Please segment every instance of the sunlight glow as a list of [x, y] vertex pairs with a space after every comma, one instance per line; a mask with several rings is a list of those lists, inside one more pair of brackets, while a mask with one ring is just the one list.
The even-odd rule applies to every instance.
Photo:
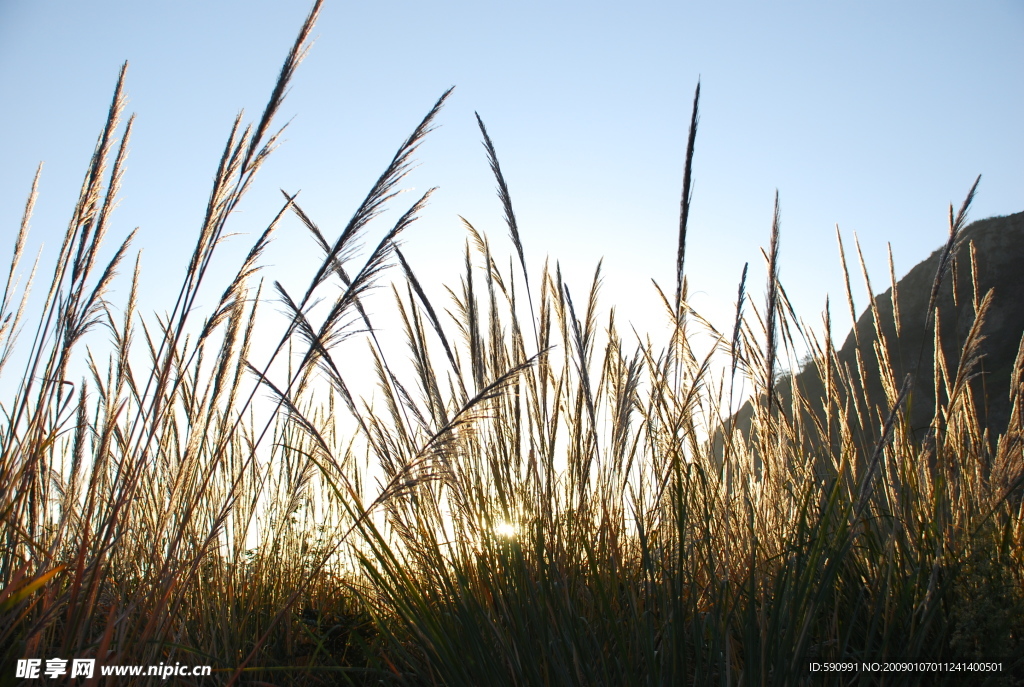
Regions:
[[500, 537], [512, 539], [518, 534], [518, 528], [513, 524], [506, 521], [500, 521], [494, 525], [494, 533]]

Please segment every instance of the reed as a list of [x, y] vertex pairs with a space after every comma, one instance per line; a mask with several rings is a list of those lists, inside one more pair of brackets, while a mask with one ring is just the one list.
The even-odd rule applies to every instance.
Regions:
[[[840, 365], [827, 306], [823, 342], [796, 320], [777, 274], [781, 227], [777, 198], [769, 238], [767, 299], [761, 311], [748, 299], [744, 267], [732, 331], [721, 335], [687, 304], [683, 270], [699, 90], [695, 95], [687, 146], [673, 302], [659, 291], [673, 329], [664, 343], [621, 328], [614, 310], [600, 304], [601, 266], [582, 290], [565, 283], [557, 263], [532, 272], [494, 141], [477, 118], [515, 254], [506, 264], [468, 220], [463, 274], [439, 303], [396, 244], [428, 202], [430, 190], [406, 209], [364, 257], [357, 250], [397, 191], [450, 92], [443, 94], [405, 140], [339, 235], [331, 240], [289, 193], [203, 320], [196, 320], [197, 295], [208, 279], [230, 214], [279, 140], [273, 122], [321, 7], [317, 1], [301, 28], [264, 111], [253, 126], [234, 121], [215, 174], [205, 218], [171, 314], [147, 320], [138, 313], [139, 260], [120, 316], [107, 298], [110, 285], [129, 257], [131, 234], [101, 263], [133, 121], [123, 124], [125, 70], [121, 75], [30, 339], [15, 341], [28, 318], [28, 283], [18, 282], [39, 175], [32, 185], [0, 306], [0, 371], [19, 345], [27, 364], [5, 404], [0, 432], [0, 682], [14, 684], [13, 661], [27, 657], [96, 657], [101, 664], [210, 664], [209, 684], [612, 685], [739, 684], [875, 684], [876, 675], [810, 675], [808, 661], [1004, 659], [990, 685], [1024, 680], [1024, 532], [1022, 528], [1024, 343], [1013, 371], [1010, 427], [992, 443], [985, 438], [971, 394], [990, 297], [973, 292], [974, 321], [956, 365], [935, 354], [934, 420], [924, 441], [914, 437], [906, 407], [911, 382], [896, 379], [881, 328], [871, 364]], [[322, 253], [301, 298], [258, 280], [261, 257], [289, 212], [311, 233]], [[792, 350], [797, 337], [808, 341], [825, 390], [823, 402], [795, 391], [787, 402], [777, 392], [779, 350]], [[405, 335], [405, 353], [378, 339], [365, 302], [393, 262], [400, 268], [390, 292]], [[933, 351], [942, 351], [934, 296], [953, 259], [977, 181], [955, 217], [928, 313], [893, 313], [895, 321], [925, 320]], [[366, 339], [377, 388], [353, 389], [346, 361], [355, 336]], [[734, 416], [736, 377], [742, 377], [756, 404], [748, 433]], [[269, 360], [252, 360], [253, 337], [275, 323], [281, 327]], [[892, 684], [959, 684], [959, 675], [894, 674]], [[105, 358], [81, 339], [96, 327], [110, 335]], [[874, 406], [864, 387], [878, 369], [886, 401]], [[693, 348], [701, 329], [718, 341], [709, 353]], [[264, 315], [267, 300], [276, 300], [286, 320]], [[841, 241], [850, 312], [856, 315]]]

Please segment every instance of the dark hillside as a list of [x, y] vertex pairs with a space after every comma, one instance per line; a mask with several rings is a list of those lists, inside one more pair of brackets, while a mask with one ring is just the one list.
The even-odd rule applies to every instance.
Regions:
[[[981, 356], [972, 371], [977, 374], [970, 384], [980, 426], [987, 431], [990, 446], [1007, 427], [1012, 406], [1010, 395], [1011, 376], [1024, 329], [1024, 212], [976, 221], [963, 230], [953, 264], [941, 285], [936, 302], [940, 327], [940, 339], [950, 385], [954, 383], [964, 346], [975, 319], [975, 302], [980, 303], [991, 289], [992, 299], [981, 326], [982, 341], [978, 350]], [[892, 304], [892, 287], [874, 299], [897, 387], [907, 374], [917, 372], [908, 403], [913, 436], [921, 441], [933, 420], [935, 391], [934, 326], [926, 319], [930, 294], [943, 249], [939, 248], [896, 283], [900, 327], [897, 333]], [[858, 441], [862, 449], [870, 450], [879, 437], [891, 403], [884, 390], [875, 347], [878, 339], [871, 307], [866, 308], [857, 321], [856, 337], [852, 329], [838, 352], [838, 365], [851, 369], [854, 380], [859, 377], [857, 355], [859, 349], [864, 375], [864, 395], [851, 398], [844, 391], [838, 401], [859, 431]], [[812, 360], [794, 378], [807, 403], [802, 420], [809, 421], [811, 411], [823, 419], [824, 383], [820, 365]], [[793, 376], [779, 381], [778, 389], [780, 404], [791, 417]], [[744, 436], [749, 432], [753, 409], [748, 401], [735, 419]], [[977, 294], [972, 276], [972, 246], [975, 261]], [[949, 390], [943, 383], [942, 397], [947, 399]]]

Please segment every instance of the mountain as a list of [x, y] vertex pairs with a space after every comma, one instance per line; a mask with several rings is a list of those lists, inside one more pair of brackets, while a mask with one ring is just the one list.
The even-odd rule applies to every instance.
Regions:
[[[976, 375], [967, 383], [982, 430], [987, 431], [990, 447], [1007, 428], [1012, 409], [1011, 380], [1024, 329], [1024, 212], [977, 221], [961, 230], [950, 268], [942, 281], [936, 299], [939, 338], [949, 380], [939, 392], [945, 401], [955, 381], [964, 348], [975, 321], [975, 309], [990, 291], [990, 301], [979, 327], [981, 337], [967, 370]], [[897, 392], [905, 376], [911, 374], [914, 381], [906, 401], [913, 437], [920, 442], [931, 425], [935, 410], [934, 320], [927, 315], [934, 281], [946, 246], [942, 246], [896, 283], [899, 331], [894, 316], [892, 287], [874, 298], [874, 309], [866, 308], [836, 354], [839, 366], [851, 369], [853, 378], [858, 380], [865, 393], [851, 395], [845, 387], [834, 394], [849, 419], [860, 454], [873, 451], [890, 411], [890, 397], [885, 394], [875, 347], [878, 340], [873, 311], [877, 313]], [[811, 360], [796, 376], [788, 375], [777, 383], [779, 406], [792, 422], [792, 383], [807, 401], [801, 413], [802, 422], [825, 421], [824, 364]], [[732, 420], [748, 440], [755, 408], [748, 401]], [[722, 430], [715, 435], [716, 455], [722, 455]]]

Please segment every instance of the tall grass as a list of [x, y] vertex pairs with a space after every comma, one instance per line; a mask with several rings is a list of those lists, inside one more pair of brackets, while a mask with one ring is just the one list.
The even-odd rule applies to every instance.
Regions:
[[[811, 676], [809, 660], [1004, 658], [1004, 670], [990, 681], [1010, 685], [1024, 677], [1024, 568], [1021, 521], [1024, 345], [1013, 372], [1014, 408], [1006, 434], [988, 442], [970, 394], [989, 296], [973, 298], [975, 320], [957, 366], [940, 356], [939, 311], [895, 313], [896, 322], [918, 316], [934, 335], [918, 359], [935, 367], [935, 416], [925, 440], [915, 439], [906, 418], [911, 382], [895, 378], [887, 356], [898, 340], [874, 347], [878, 365], [843, 366], [834, 347], [828, 311], [823, 341], [797, 323], [777, 275], [781, 222], [777, 198], [771, 230], [765, 305], [759, 310], [747, 297], [745, 268], [732, 332], [720, 333], [687, 306], [684, 260], [699, 90], [695, 94], [685, 164], [674, 299], [658, 290], [671, 330], [663, 343], [621, 329], [614, 310], [600, 306], [601, 267], [582, 291], [564, 283], [557, 263], [532, 272], [492, 137], [477, 118], [518, 264], [496, 256], [488, 239], [466, 220], [465, 271], [439, 303], [396, 245], [432, 193], [413, 203], [362, 260], [355, 250], [397, 190], [450, 91], [442, 95], [399, 150], [333, 242], [289, 195], [203, 320], [195, 307], [229, 218], [278, 140], [272, 124], [320, 9], [318, 1], [304, 24], [257, 124], [234, 123], [217, 168], [204, 222], [171, 314], [148, 321], [138, 314], [139, 262], [120, 315], [106, 293], [130, 253], [130, 234], [103, 267], [98, 260], [118, 192], [132, 120], [123, 125], [123, 69], [30, 340], [23, 338], [26, 366], [4, 408], [0, 465], [0, 651], [8, 684], [16, 658], [95, 657], [103, 664], [211, 664], [214, 683], [532, 685], [876, 684], [879, 675]], [[262, 253], [289, 212], [310, 232], [323, 254], [301, 298], [256, 280]], [[37, 186], [33, 183], [0, 308], [0, 364], [8, 360], [27, 317], [28, 288], [16, 286]], [[778, 394], [777, 356], [806, 340], [826, 390], [825, 402]], [[402, 272], [391, 288], [408, 353], [378, 338], [364, 301], [392, 263]], [[374, 402], [348, 384], [345, 341], [365, 331], [378, 382]], [[287, 316], [269, 360], [251, 360], [252, 342], [272, 298]], [[754, 418], [743, 432], [733, 416], [738, 375], [752, 391]], [[886, 684], [958, 683], [960, 675], [896, 674]], [[81, 346], [86, 332], [99, 326], [110, 334], [106, 360]], [[950, 209], [949, 259], [957, 248], [974, 187], [958, 213]], [[873, 407], [864, 389], [872, 369], [879, 369], [887, 403]], [[717, 343], [709, 353], [695, 350], [695, 335], [710, 332]]]

